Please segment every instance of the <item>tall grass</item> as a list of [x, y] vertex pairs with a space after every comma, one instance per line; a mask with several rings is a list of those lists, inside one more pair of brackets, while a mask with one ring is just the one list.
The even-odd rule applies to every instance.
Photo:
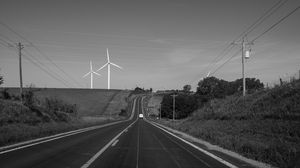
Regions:
[[223, 147], [237, 152], [245, 156], [256, 160], [261, 161], [280, 167], [290, 167], [299, 159], [300, 145], [300, 81], [298, 80], [284, 85], [256, 92], [243, 98], [239, 95], [230, 96], [224, 99], [216, 99], [207, 104], [203, 107], [195, 111], [191, 116], [186, 119], [178, 121], [173, 125], [168, 121], [162, 122], [169, 126]]
[[[78, 112], [79, 106], [75, 104], [72, 104], [57, 98], [51, 97], [35, 97], [34, 92], [30, 89], [25, 91], [23, 98], [24, 99], [23, 104], [19, 101], [15, 101], [15, 99], [10, 99], [11, 97], [7, 90], [5, 92], [9, 98], [2, 97], [0, 100], [0, 146], [6, 145], [22, 141], [54, 134], [85, 127], [107, 123], [112, 121], [107, 119], [107, 117], [98, 117], [78, 118]], [[125, 109], [130, 107], [127, 107], [127, 103], [133, 104], [124, 100], [129, 93], [122, 93], [121, 100], [118, 98], [116, 104], [121, 105], [120, 107]], [[117, 93], [121, 94], [120, 92], [115, 91], [111, 93]], [[117, 120], [123, 119], [122, 117], [114, 119]], [[109, 107], [112, 109], [116, 109], [117, 108]], [[118, 101], [122, 101], [119, 104]]]

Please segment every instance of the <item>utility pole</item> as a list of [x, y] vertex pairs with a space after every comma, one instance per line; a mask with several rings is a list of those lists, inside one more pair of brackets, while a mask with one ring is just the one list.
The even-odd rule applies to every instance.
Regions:
[[173, 123], [175, 120], [175, 98], [177, 95], [175, 93], [172, 95], [173, 99]]
[[160, 113], [159, 111], [160, 115], [160, 121], [161, 119], [161, 102], [159, 105]]
[[[246, 86], [245, 71], [245, 59], [248, 59], [249, 57], [249, 51], [244, 49], [247, 47], [245, 46], [249, 45], [253, 45], [253, 42], [248, 43], [248, 41], [246, 44], [245, 39], [246, 36], [245, 35], [242, 39], [242, 42], [241, 43], [237, 43], [233, 42], [232, 44], [234, 44], [241, 45], [242, 47], [242, 72], [243, 88], [243, 97], [245, 97], [246, 93]], [[248, 52], [248, 55], [245, 55], [245, 52]]]
[[19, 53], [19, 67], [20, 83], [20, 99], [23, 104], [23, 96], [22, 98], [23, 92], [23, 88], [22, 73], [22, 54], [21, 50], [25, 47], [19, 42], [17, 45]]
[[242, 71], [243, 85], [243, 98], [246, 94], [246, 84], [245, 75], [244, 64], [245, 60], [244, 56], [245, 42], [243, 37], [242, 42]]

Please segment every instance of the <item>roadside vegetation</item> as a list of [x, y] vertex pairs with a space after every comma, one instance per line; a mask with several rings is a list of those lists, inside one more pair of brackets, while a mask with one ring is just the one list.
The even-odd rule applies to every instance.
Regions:
[[[75, 102], [90, 96], [82, 90], [74, 90], [75, 95], [80, 94], [84, 96], [74, 97], [71, 90], [67, 90], [59, 89], [60, 93], [55, 89], [50, 89], [48, 90], [36, 88], [28, 88], [24, 89], [23, 98], [23, 102], [20, 101], [20, 97], [15, 94], [17, 89], [1, 88], [0, 91], [0, 146], [12, 144], [18, 142], [63, 132], [90, 126], [101, 124], [126, 118], [128, 115], [127, 110], [132, 104], [127, 97], [130, 93], [130, 91], [112, 91], [110, 92], [106, 91], [98, 92], [98, 98], [94, 97], [95, 101], [80, 108], [81, 103], [77, 104]], [[107, 112], [100, 110], [105, 110], [108, 105], [110, 110], [116, 110], [114, 114], [115, 117], [109, 118], [103, 114]], [[100, 102], [97, 106], [99, 110], [95, 110], [87, 114], [85, 114], [86, 109], [93, 109], [93, 107], [89, 107], [97, 103]], [[0, 85], [3, 81], [2, 77], [0, 79]], [[87, 100], [82, 100], [83, 104]], [[71, 95], [71, 99], [67, 97]], [[118, 114], [122, 112], [122, 116]], [[72, 100], [76, 100], [73, 103]]]
[[[246, 157], [273, 165], [279, 167], [292, 167], [299, 158], [300, 144], [300, 81], [296, 80], [276, 86], [272, 89], [263, 87], [259, 80], [252, 79], [252, 86], [248, 86], [248, 94], [244, 99], [241, 95], [241, 90], [238, 84], [240, 80], [233, 82], [228, 82], [212, 77], [200, 81], [196, 93], [192, 94], [191, 93], [177, 92], [176, 103], [176, 121], [173, 123], [171, 119], [172, 109], [172, 98], [168, 95], [164, 95], [162, 102], [162, 115], [164, 119], [158, 122], [207, 141], [211, 143], [239, 153]], [[186, 101], [190, 97], [194, 97], [196, 103], [190, 106], [191, 101]], [[186, 117], [180, 113], [188, 114]], [[185, 94], [185, 99], [180, 98]]]

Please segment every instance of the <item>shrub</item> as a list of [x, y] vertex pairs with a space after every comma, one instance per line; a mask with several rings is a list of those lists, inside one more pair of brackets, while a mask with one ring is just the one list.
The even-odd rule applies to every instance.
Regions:
[[3, 100], [4, 99], [11, 99], [11, 97], [9, 93], [7, 88], [3, 89], [1, 92]]
[[[64, 102], [64, 101], [56, 99], [57, 98], [45, 98], [43, 105], [43, 108], [44, 106], [46, 112], [51, 116], [52, 116], [53, 119], [57, 121], [69, 121], [68, 117], [70, 117], [69, 115], [77, 116], [77, 108], [76, 104], [69, 104]], [[66, 113], [66, 115], [62, 114], [60, 113]]]
[[[186, 118], [187, 116], [195, 110], [197, 109], [198, 105], [196, 97], [192, 95], [186, 94], [180, 94], [176, 97], [175, 104], [175, 118], [178, 119]], [[165, 95], [167, 96], [164, 96], [161, 105], [162, 103], [162, 117], [171, 118], [169, 119], [173, 118], [173, 97], [170, 95]]]
[[1, 101], [0, 104], [0, 125], [10, 124], [19, 123], [26, 123], [30, 125], [34, 125], [42, 121], [41, 120], [36, 114], [37, 113], [32, 112], [29, 108], [18, 103], [13, 102], [9, 101]]
[[120, 111], [119, 116], [127, 116], [127, 111], [125, 109], [121, 109], [121, 113]]
[[22, 96], [23, 97], [24, 105], [30, 108], [33, 108], [35, 100], [34, 102], [34, 95], [32, 90], [27, 90], [29, 91], [25, 91]]

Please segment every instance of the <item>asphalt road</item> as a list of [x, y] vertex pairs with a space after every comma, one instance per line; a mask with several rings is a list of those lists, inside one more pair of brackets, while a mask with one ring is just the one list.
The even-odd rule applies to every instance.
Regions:
[[44, 168], [76, 167], [81, 168], [91, 167], [116, 168], [120, 167], [125, 168], [127, 167], [132, 168], [157, 168], [161, 167], [166, 168], [184, 168], [188, 168], [227, 167], [226, 165], [178, 139], [153, 125], [143, 119], [138, 119], [138, 113], [142, 113], [141, 102], [141, 98], [138, 98], [135, 106], [134, 115], [132, 119], [128, 121], [109, 126], [73, 135], [21, 149], [0, 154], [0, 168], [26, 167], [35, 168], [37, 167]]

